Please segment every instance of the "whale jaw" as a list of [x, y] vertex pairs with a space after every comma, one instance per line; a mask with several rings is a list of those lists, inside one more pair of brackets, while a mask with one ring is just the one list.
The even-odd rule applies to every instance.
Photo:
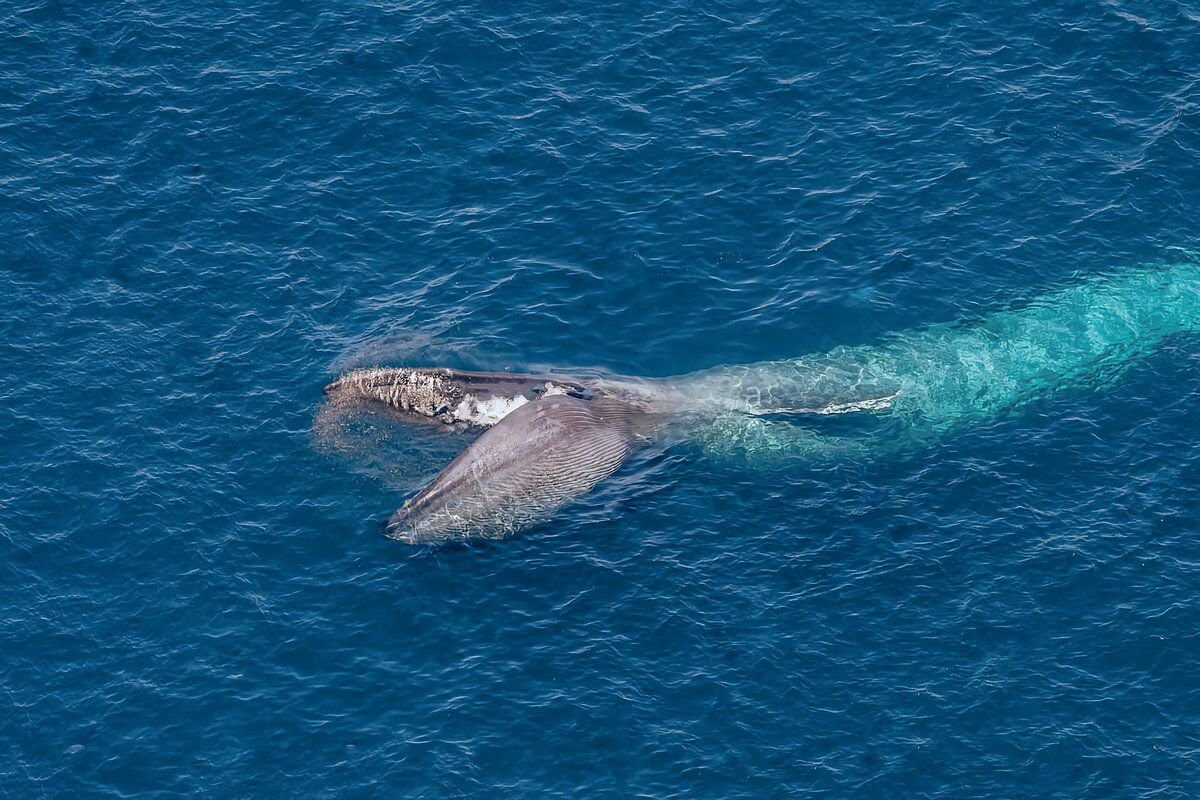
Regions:
[[332, 402], [380, 404], [415, 419], [433, 421], [449, 425], [492, 426], [518, 408], [543, 397], [558, 395], [570, 395], [582, 398], [589, 396], [588, 389], [575, 381], [551, 375], [521, 375], [441, 369], [400, 367], [355, 370], [345, 374], [325, 387], [325, 392]]

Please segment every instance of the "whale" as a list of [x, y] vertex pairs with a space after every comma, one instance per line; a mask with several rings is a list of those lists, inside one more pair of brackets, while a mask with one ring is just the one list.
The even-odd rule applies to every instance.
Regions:
[[[754, 466], [793, 458], [816, 464], [845, 460], [871, 461], [906, 457], [971, 426], [988, 423], [1054, 394], [1109, 384], [1172, 337], [1200, 331], [1200, 264], [1179, 263], [1131, 268], [1098, 274], [983, 316], [894, 333], [876, 344], [848, 346], [790, 359], [724, 366], [666, 378], [633, 377], [586, 370], [545, 373], [476, 372], [433, 367], [375, 367], [348, 371], [324, 388], [330, 404], [378, 406], [407, 420], [484, 430], [482, 434], [387, 520], [385, 535], [409, 543], [504, 537], [545, 520], [614, 473], [634, 451], [652, 442], [685, 437], [711, 456]], [[834, 416], [870, 422], [832, 435], [821, 420]]]

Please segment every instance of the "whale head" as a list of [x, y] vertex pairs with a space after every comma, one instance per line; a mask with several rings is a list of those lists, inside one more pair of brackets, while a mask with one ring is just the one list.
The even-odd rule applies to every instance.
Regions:
[[436, 368], [419, 368], [399, 367], [354, 370], [345, 374], [325, 387], [325, 392], [332, 402], [381, 404], [408, 417], [451, 425], [463, 424], [480, 427], [490, 427], [518, 408], [544, 397], [563, 395], [585, 398], [590, 396], [589, 390], [573, 380], [551, 375], [518, 375], [503, 373], [475, 372]]

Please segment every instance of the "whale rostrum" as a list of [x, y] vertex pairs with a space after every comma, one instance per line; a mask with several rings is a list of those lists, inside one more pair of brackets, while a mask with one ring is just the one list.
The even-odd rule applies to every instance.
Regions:
[[[613, 473], [641, 445], [668, 435], [694, 440], [708, 453], [753, 465], [769, 459], [798, 458], [810, 462], [898, 457], [925, 447], [965, 427], [993, 420], [1056, 392], [1111, 382], [1169, 337], [1200, 329], [1200, 266], [1186, 263], [1126, 270], [1100, 275], [976, 320], [937, 325], [892, 335], [877, 345], [836, 348], [826, 353], [779, 361], [720, 367], [664, 379], [573, 372], [569, 375], [475, 372], [436, 368], [386, 367], [349, 371], [325, 388], [331, 403], [379, 405], [412, 420], [485, 428], [485, 432], [391, 517], [384, 530], [406, 543], [477, 537], [501, 537], [542, 520]], [[850, 434], [828, 435], [818, 421], [831, 415], [852, 415], [879, 423]]]

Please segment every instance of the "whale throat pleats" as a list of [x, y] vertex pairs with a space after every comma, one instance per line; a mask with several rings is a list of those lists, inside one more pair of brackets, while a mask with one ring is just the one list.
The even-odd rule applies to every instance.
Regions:
[[608, 399], [586, 400], [569, 396], [551, 396], [517, 408], [479, 437], [473, 444], [390, 517], [385, 529], [387, 536], [408, 542], [477, 537], [498, 538], [537, 522], [612, 474], [635, 448], [637, 413], [625, 404]]

